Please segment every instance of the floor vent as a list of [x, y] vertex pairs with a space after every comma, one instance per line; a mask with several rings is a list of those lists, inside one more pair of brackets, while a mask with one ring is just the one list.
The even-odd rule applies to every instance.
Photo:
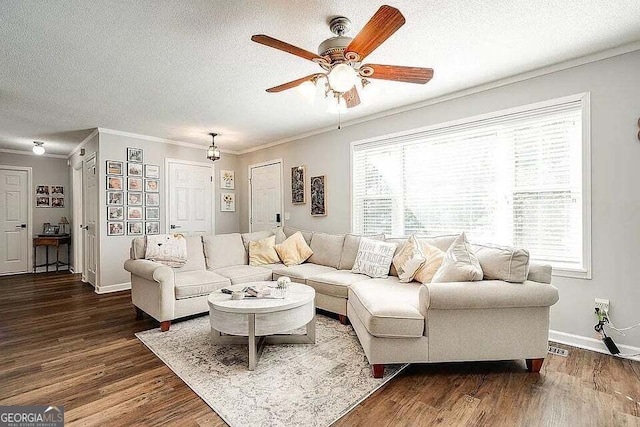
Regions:
[[568, 357], [569, 353], [569, 351], [568, 350], [552, 346], [549, 346], [548, 349], [548, 353], [555, 354], [553, 355], [558, 355], [564, 357]]

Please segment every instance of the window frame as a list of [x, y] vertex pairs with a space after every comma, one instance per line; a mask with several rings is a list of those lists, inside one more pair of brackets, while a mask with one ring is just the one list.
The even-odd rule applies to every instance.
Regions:
[[592, 239], [591, 172], [591, 147], [590, 92], [576, 94], [492, 112], [408, 130], [361, 140], [351, 141], [350, 146], [349, 173], [350, 183], [349, 200], [350, 206], [349, 215], [350, 231], [353, 233], [355, 214], [354, 180], [354, 150], [360, 145], [391, 145], [416, 138], [421, 133], [468, 125], [485, 120], [495, 119], [538, 109], [556, 106], [572, 102], [580, 102], [582, 115], [582, 181], [581, 185], [582, 193], [582, 235], [583, 243], [582, 248], [583, 268], [567, 268], [553, 267], [553, 276], [583, 279], [592, 279]]

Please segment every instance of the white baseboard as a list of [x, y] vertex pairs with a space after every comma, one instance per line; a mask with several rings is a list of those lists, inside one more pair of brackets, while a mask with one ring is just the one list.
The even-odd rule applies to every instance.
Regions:
[[[607, 348], [603, 342], [597, 339], [553, 330], [550, 330], [549, 335], [549, 340], [555, 342], [571, 346], [593, 351], [606, 354], [610, 354]], [[622, 354], [640, 354], [640, 348], [622, 344], [616, 344]], [[633, 360], [640, 361], [640, 356], [619, 356]], [[615, 340], [615, 336], [611, 337]]]
[[95, 291], [98, 294], [103, 294], [131, 289], [131, 283], [129, 282], [124, 282], [126, 283], [121, 283], [103, 286], [98, 286]]

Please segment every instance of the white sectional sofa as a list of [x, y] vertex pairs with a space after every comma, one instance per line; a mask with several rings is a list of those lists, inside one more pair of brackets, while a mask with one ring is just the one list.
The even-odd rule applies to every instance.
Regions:
[[[549, 324], [549, 307], [559, 300], [557, 289], [551, 285], [551, 266], [530, 264], [526, 282], [515, 283], [493, 280], [447, 283], [400, 283], [393, 266], [387, 279], [374, 278], [352, 272], [361, 236], [318, 233], [286, 227], [270, 232], [187, 237], [188, 262], [184, 267], [175, 269], [144, 259], [145, 238], [133, 239], [130, 260], [125, 261], [125, 269], [131, 273], [132, 300], [139, 316], [145, 312], [160, 322], [162, 331], [169, 330], [171, 320], [208, 311], [207, 298], [210, 292], [232, 284], [275, 279], [286, 275], [296, 282], [307, 284], [316, 290], [316, 307], [337, 314], [343, 323], [350, 321], [372, 366], [374, 377], [382, 377], [385, 363], [404, 363], [526, 359], [529, 371], [539, 371], [547, 351]], [[277, 243], [300, 230], [314, 253], [305, 263], [288, 267], [279, 263], [256, 267], [248, 265], [248, 243], [275, 234]], [[431, 237], [429, 242], [445, 252], [456, 236]], [[404, 243], [404, 239], [386, 239], [398, 244], [399, 249]], [[385, 236], [371, 236], [381, 240]]]

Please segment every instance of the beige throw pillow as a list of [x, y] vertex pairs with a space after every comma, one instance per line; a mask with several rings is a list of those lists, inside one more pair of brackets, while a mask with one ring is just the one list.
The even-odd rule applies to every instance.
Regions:
[[256, 241], [252, 241], [248, 242], [249, 250], [249, 265], [256, 266], [277, 263], [280, 261], [278, 254], [275, 249], [275, 244], [276, 236], [275, 235]]
[[384, 278], [388, 277], [390, 268], [397, 245], [394, 243], [388, 243], [363, 237], [360, 241], [358, 252], [351, 272], [355, 273], [364, 274], [373, 278]]
[[308, 259], [313, 253], [311, 249], [307, 244], [301, 232], [297, 231], [286, 239], [283, 243], [274, 246], [279, 257], [286, 266], [299, 265]]
[[425, 258], [425, 262], [421, 268], [415, 273], [414, 280], [423, 283], [430, 283], [438, 270], [442, 264], [445, 253], [437, 247], [430, 244], [423, 240], [419, 239], [420, 247]]
[[478, 260], [466, 238], [465, 233], [462, 233], [451, 245], [445, 254], [442, 264], [432, 279], [432, 283], [454, 282], [479, 281], [483, 279], [483, 272]]
[[411, 236], [403, 246], [399, 252], [393, 257], [393, 265], [395, 266], [400, 282], [407, 283], [412, 281], [418, 270], [422, 268], [426, 261], [424, 254], [422, 253], [421, 246], [415, 236]]
[[523, 249], [493, 245], [484, 245], [477, 244], [471, 245], [483, 270], [484, 278], [488, 280], [501, 280], [516, 283], [521, 283], [526, 280], [529, 273], [529, 252]]

